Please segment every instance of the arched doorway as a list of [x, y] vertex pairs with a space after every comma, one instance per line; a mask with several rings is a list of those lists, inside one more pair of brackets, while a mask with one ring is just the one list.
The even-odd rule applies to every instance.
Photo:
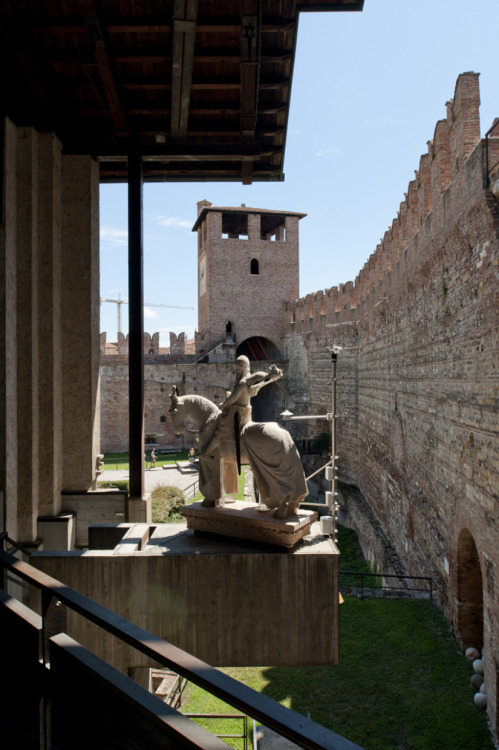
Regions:
[[250, 361], [281, 360], [281, 354], [278, 348], [269, 340], [260, 336], [255, 336], [245, 339], [237, 348], [236, 356], [245, 355]]
[[[277, 420], [280, 413], [284, 408], [285, 401], [281, 384], [277, 381], [263, 387], [257, 395], [252, 398], [252, 417], [254, 421], [272, 421]], [[281, 354], [278, 348], [269, 340], [263, 337], [255, 336], [244, 340], [237, 348], [236, 356], [246, 355], [252, 364], [256, 362], [260, 363], [281, 360]], [[251, 364], [252, 373], [259, 370], [268, 371], [268, 366]]]
[[458, 542], [457, 559], [457, 600], [458, 632], [463, 649], [472, 646], [479, 648], [483, 647], [483, 599], [482, 576], [478, 552], [473, 538], [468, 529], [463, 529], [460, 534]]

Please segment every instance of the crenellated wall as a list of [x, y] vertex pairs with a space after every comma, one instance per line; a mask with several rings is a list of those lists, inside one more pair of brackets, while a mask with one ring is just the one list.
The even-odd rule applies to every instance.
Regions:
[[[468, 158], [480, 144], [479, 162], [482, 156], [479, 113], [480, 100], [478, 74], [466, 73], [460, 76], [456, 84], [454, 99], [447, 103], [447, 117], [436, 125], [433, 139], [429, 141], [427, 153], [423, 154], [414, 178], [410, 183], [397, 215], [375, 250], [370, 256], [356, 278], [354, 283], [350, 282], [308, 295], [298, 300], [286, 304], [286, 321], [295, 324], [295, 332], [312, 330], [321, 331], [324, 325], [352, 320], [351, 310], [355, 310], [354, 317], [376, 307], [386, 294], [403, 291], [405, 280], [433, 254], [433, 244], [437, 237], [462, 215], [463, 201], [468, 202], [482, 194], [484, 177], [480, 174], [481, 164]], [[490, 139], [490, 159], [493, 164], [499, 157], [499, 127], [496, 136]], [[332, 317], [340, 311], [340, 317]]]
[[[185, 332], [178, 334], [170, 332], [169, 336], [170, 340], [169, 348], [160, 348], [160, 336], [158, 332], [152, 334], [144, 332], [143, 336], [144, 356], [146, 362], [165, 362], [169, 363], [180, 362], [191, 362], [194, 358], [194, 348], [191, 342], [187, 341]], [[118, 332], [117, 342], [107, 344], [107, 333], [100, 333], [100, 350], [101, 362], [107, 362], [124, 363], [128, 361], [129, 343], [129, 335], [125, 336], [122, 332]]]
[[[344, 347], [337, 364], [339, 478], [360, 488], [370, 513], [353, 495], [346, 504], [356, 527], [370, 535], [369, 544], [379, 566], [395, 568], [383, 551], [396, 551], [398, 570], [432, 577], [437, 596], [463, 645], [484, 645], [485, 677], [492, 726], [497, 726], [496, 702], [499, 659], [499, 590], [494, 577], [499, 574], [499, 445], [498, 441], [499, 223], [497, 164], [487, 176], [485, 142], [480, 139], [478, 74], [466, 73], [459, 77], [446, 119], [439, 122], [393, 222], [353, 283], [321, 291], [287, 304], [284, 313], [289, 332], [286, 341], [291, 364], [304, 374], [294, 393], [303, 397], [302, 413], [326, 409], [330, 396], [326, 351], [333, 344]], [[499, 126], [488, 137], [489, 168], [499, 159]]]

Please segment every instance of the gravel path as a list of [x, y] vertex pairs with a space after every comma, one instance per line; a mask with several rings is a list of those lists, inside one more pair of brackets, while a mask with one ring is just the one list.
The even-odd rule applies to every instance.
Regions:
[[[146, 469], [144, 473], [145, 481], [145, 488], [146, 492], [150, 492], [159, 485], [174, 486], [184, 490], [192, 486], [195, 481], [199, 481], [199, 475], [197, 471], [194, 472], [184, 473], [175, 465], [170, 465], [165, 469], [159, 467], [152, 469]], [[100, 476], [98, 482], [105, 481], [129, 480], [129, 470], [105, 470]]]

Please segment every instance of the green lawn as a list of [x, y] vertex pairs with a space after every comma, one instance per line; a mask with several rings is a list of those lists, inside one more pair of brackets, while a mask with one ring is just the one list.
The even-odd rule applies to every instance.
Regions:
[[[493, 750], [485, 713], [477, 709], [473, 702], [474, 690], [470, 687], [471, 665], [464, 657], [450, 633], [446, 620], [436, 605], [427, 600], [391, 600], [346, 598], [340, 609], [340, 664], [335, 667], [278, 667], [228, 668], [223, 671], [305, 716], [309, 713], [313, 720], [369, 750]], [[186, 691], [182, 711], [193, 713], [213, 713], [232, 712], [231, 708], [190, 683]], [[361, 557], [355, 533], [340, 528], [339, 540], [343, 569], [369, 569]], [[209, 721], [203, 725], [212, 733], [229, 733], [234, 731], [234, 723]], [[242, 748], [241, 740], [226, 740], [235, 748]]]
[[[129, 454], [127, 453], [106, 453], [103, 460], [104, 466], [104, 470], [129, 470]], [[188, 461], [188, 451], [184, 450], [174, 454], [163, 454], [156, 452], [157, 458], [156, 467], [160, 467], [167, 464], [172, 464], [178, 461]], [[150, 463], [150, 448], [146, 452], [146, 459], [145, 466], [149, 469]]]
[[[484, 714], [473, 705], [473, 691], [469, 684], [472, 668], [459, 650], [439, 609], [432, 602], [421, 600], [365, 600], [347, 598], [341, 608], [340, 664], [336, 667], [283, 668], [271, 667], [225, 669], [227, 673], [257, 690], [306, 716], [309, 712], [313, 720], [369, 750], [492, 750], [493, 746]], [[231, 712], [231, 708], [194, 686], [188, 685], [182, 709], [187, 712]], [[212, 721], [204, 725], [211, 732], [230, 732], [230, 725], [220, 722], [215, 728]], [[241, 742], [233, 741], [232, 748], [242, 747]]]
[[[241, 473], [238, 478], [239, 488], [239, 492], [233, 497], [237, 500], [244, 500], [244, 491], [246, 475], [246, 471], [248, 470], [248, 467], [244, 466], [241, 469]], [[203, 499], [204, 497], [199, 491], [193, 499], [192, 502], [197, 502]]]

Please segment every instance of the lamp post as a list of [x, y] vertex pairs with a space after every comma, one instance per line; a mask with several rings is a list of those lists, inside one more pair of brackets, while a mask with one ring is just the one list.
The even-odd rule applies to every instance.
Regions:
[[336, 454], [336, 421], [337, 417], [336, 408], [336, 370], [338, 354], [343, 350], [338, 346], [334, 346], [330, 349], [332, 364], [332, 397], [331, 412], [324, 415], [311, 415], [295, 416], [289, 411], [282, 412], [280, 416], [286, 421], [310, 421], [326, 419], [331, 422], [331, 457], [329, 461], [313, 473], [306, 478], [307, 481], [312, 478], [325, 469], [326, 471], [326, 479], [331, 482], [331, 490], [326, 492], [326, 503], [305, 503], [308, 505], [319, 507], [327, 507], [331, 515], [331, 522], [322, 523], [323, 529], [327, 529], [326, 533], [330, 534], [336, 543], [337, 537], [337, 529], [336, 527], [338, 506], [337, 499], [337, 461], [338, 457]]

